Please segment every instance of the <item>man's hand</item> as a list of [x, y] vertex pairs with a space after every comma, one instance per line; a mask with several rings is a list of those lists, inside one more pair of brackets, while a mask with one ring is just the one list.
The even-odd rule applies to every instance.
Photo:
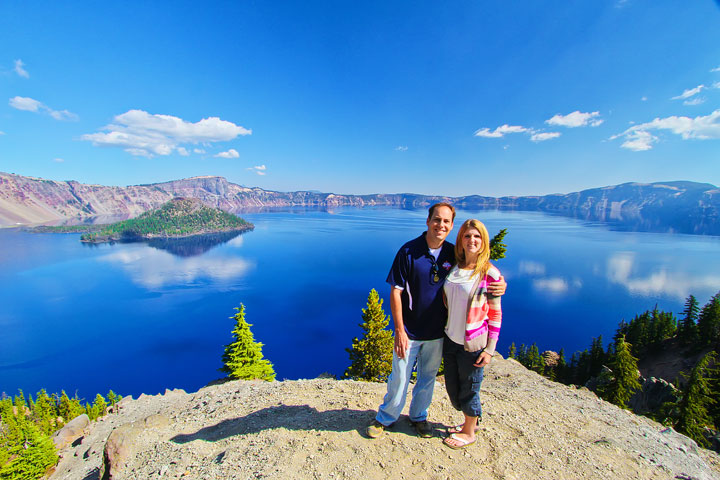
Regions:
[[505, 281], [504, 276], [501, 275], [498, 281], [496, 282], [489, 283], [487, 289], [489, 294], [493, 296], [501, 296], [505, 294], [507, 285]]
[[395, 331], [394, 342], [394, 347], [395, 351], [399, 358], [405, 358], [408, 348], [408, 337], [404, 330]]

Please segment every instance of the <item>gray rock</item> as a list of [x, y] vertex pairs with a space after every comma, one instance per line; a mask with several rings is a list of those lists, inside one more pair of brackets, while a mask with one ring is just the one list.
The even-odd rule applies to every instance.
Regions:
[[56, 448], [59, 450], [71, 444], [84, 435], [82, 434], [88, 426], [90, 421], [87, 414], [81, 414], [69, 422], [58, 431], [52, 438]]
[[133, 446], [137, 443], [136, 440], [143, 429], [135, 423], [129, 423], [121, 426], [112, 431], [106, 443], [103, 456], [103, 464], [100, 470], [100, 478], [103, 480], [111, 480], [118, 477], [127, 464], [132, 458], [134, 454]]
[[642, 386], [631, 398], [629, 402], [630, 408], [636, 413], [640, 414], [657, 411], [665, 402], [673, 402], [677, 400], [679, 392], [675, 386], [661, 378], [651, 377], [643, 380], [641, 377]]

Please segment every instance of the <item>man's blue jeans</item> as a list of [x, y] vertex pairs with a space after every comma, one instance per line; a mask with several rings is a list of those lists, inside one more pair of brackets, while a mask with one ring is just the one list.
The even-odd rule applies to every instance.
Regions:
[[394, 350], [392, 371], [387, 384], [387, 393], [375, 419], [382, 424], [388, 426], [397, 421], [405, 404], [409, 384], [413, 368], [417, 363], [417, 379], [413, 389], [409, 415], [410, 420], [416, 422], [427, 420], [427, 411], [431, 403], [433, 394], [436, 377], [442, 357], [443, 338], [434, 340], [409, 340], [405, 358], [399, 358]]

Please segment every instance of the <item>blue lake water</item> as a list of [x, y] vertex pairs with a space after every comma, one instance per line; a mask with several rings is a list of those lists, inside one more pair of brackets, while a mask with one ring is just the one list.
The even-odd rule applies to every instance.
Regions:
[[[12, 229], [0, 229], [0, 392], [66, 391], [87, 398], [112, 389], [120, 394], [158, 393], [169, 387], [196, 390], [219, 376], [223, 346], [231, 340], [233, 308], [243, 302], [256, 339], [264, 343], [263, 352], [274, 364], [278, 379], [312, 378], [324, 372], [340, 375], [349, 364], [346, 349], [361, 331], [358, 325], [369, 291], [375, 287], [386, 300], [390, 289], [384, 281], [399, 245], [423, 232], [426, 211], [385, 208], [341, 208], [330, 211], [304, 209], [242, 214], [256, 229], [215, 245], [122, 243], [91, 246], [80, 243], [78, 234], [35, 234]], [[679, 313], [688, 294], [694, 294], [702, 304], [720, 290], [720, 237], [610, 231], [606, 226], [537, 212], [459, 211], [456, 225], [471, 216], [485, 221], [492, 236], [501, 228], [509, 229], [507, 258], [496, 262], [509, 284], [503, 303], [503, 326], [498, 350], [505, 355], [510, 343], [537, 343], [541, 350], [565, 348], [566, 354], [588, 347], [592, 337], [602, 334], [608, 342], [619, 322], [654, 306]], [[448, 237], [454, 241], [457, 228]]]

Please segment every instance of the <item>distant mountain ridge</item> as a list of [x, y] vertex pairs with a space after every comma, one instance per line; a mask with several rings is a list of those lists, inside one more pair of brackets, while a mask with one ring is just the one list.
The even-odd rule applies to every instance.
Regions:
[[121, 187], [82, 184], [75, 181], [54, 181], [0, 172], [0, 225], [28, 224], [99, 215], [127, 216], [133, 217], [165, 203], [175, 197], [197, 198], [208, 206], [234, 212], [249, 207], [279, 207], [300, 206], [323, 207], [356, 206], [391, 206], [403, 208], [422, 208], [438, 201], [447, 201], [460, 208], [474, 209], [478, 208], [546, 212], [592, 221], [606, 222], [627, 230], [673, 232], [699, 234], [720, 235], [720, 189], [712, 184], [678, 181], [648, 183], [627, 183], [563, 194], [493, 197], [474, 195], [457, 197], [437, 196], [406, 193], [392, 194], [351, 195], [303, 191], [282, 192], [246, 187], [231, 183], [222, 177], [204, 176], [152, 184]]

